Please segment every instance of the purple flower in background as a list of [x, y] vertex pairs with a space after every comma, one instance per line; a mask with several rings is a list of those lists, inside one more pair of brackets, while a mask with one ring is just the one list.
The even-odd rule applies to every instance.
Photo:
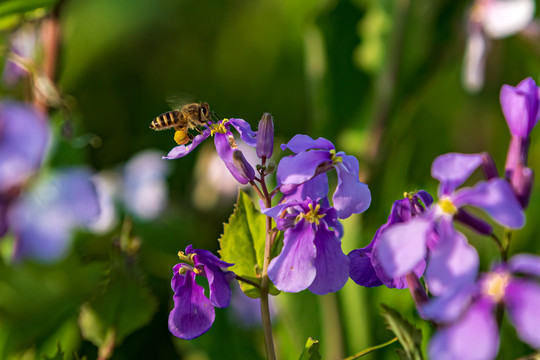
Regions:
[[8, 85], [14, 85], [20, 81], [24, 76], [28, 75], [29, 72], [20, 61], [14, 60], [13, 57], [16, 56], [20, 59], [30, 62], [34, 60], [36, 49], [38, 42], [37, 27], [31, 24], [26, 24], [12, 34], [10, 41], [10, 49], [11, 55], [6, 60], [3, 75], [3, 82]]
[[533, 19], [535, 10], [535, 4], [534, 0], [476, 0], [473, 5], [470, 11], [467, 26], [468, 34], [462, 76], [464, 85], [466, 89], [472, 92], [478, 91], [483, 87], [484, 79], [486, 57], [491, 43], [491, 39], [497, 39], [507, 37], [516, 33], [524, 29], [530, 24]]
[[[477, 280], [465, 285], [456, 291], [446, 296], [433, 299], [421, 307], [420, 311], [423, 317], [432, 320], [443, 325], [431, 339], [428, 350], [431, 359], [494, 359], [497, 355], [499, 344], [499, 333], [495, 316], [496, 305], [504, 305], [511, 323], [513, 324], [520, 339], [534, 348], [540, 348], [540, 332], [538, 332], [538, 320], [540, 313], [540, 257], [528, 254], [514, 255], [506, 264], [495, 266], [492, 271], [484, 274]], [[474, 346], [470, 346], [470, 340], [474, 338]]]
[[140, 219], [149, 220], [155, 219], [162, 211], [167, 204], [168, 190], [165, 178], [169, 171], [168, 163], [159, 160], [158, 150], [146, 150], [140, 152], [131, 158], [126, 164], [123, 170], [123, 200], [127, 210]]
[[[168, 324], [170, 332], [177, 337], [184, 339], [192, 339], [201, 335], [210, 329], [215, 317], [215, 310], [213, 306], [223, 308], [229, 306], [231, 295], [230, 283], [235, 277], [234, 273], [223, 269], [234, 265], [221, 260], [207, 250], [195, 249], [190, 245], [186, 248], [185, 255], [181, 253], [181, 258], [186, 255], [193, 266], [185, 263], [174, 265], [171, 286], [174, 292], [174, 309], [170, 312]], [[197, 275], [207, 278], [209, 286], [209, 298], [204, 295], [204, 288], [195, 281]]]
[[[392, 278], [403, 276], [408, 274], [430, 255], [426, 271], [426, 278], [432, 293], [439, 295], [476, 277], [478, 269], [478, 255], [473, 247], [468, 244], [466, 238], [453, 228], [453, 221], [458, 215], [460, 208], [466, 205], [474, 206], [484, 210], [498, 223], [509, 228], [517, 229], [524, 225], [525, 218], [521, 207], [508, 183], [504, 180], [499, 178], [478, 182], [475, 186], [456, 190], [482, 162], [482, 154], [467, 154], [449, 153], [436, 158], [432, 166], [432, 176], [440, 181], [439, 190], [439, 199], [424, 215], [415, 217], [408, 222], [395, 224], [384, 231], [373, 249], [374, 254], [388, 276]], [[474, 227], [484, 222], [480, 218], [469, 224]], [[437, 233], [438, 237], [432, 237], [433, 231]], [[484, 224], [481, 230], [485, 230]]]
[[214, 140], [217, 152], [235, 179], [242, 184], [247, 184], [250, 180], [242, 176], [234, 164], [233, 159], [233, 153], [238, 147], [235, 139], [230, 129], [231, 125], [238, 131], [242, 140], [249, 146], [255, 147], [257, 143], [256, 132], [252, 131], [249, 124], [245, 120], [231, 118], [233, 119], [224, 119], [217, 123], [210, 124], [208, 128], [194, 138], [192, 143], [188, 145], [179, 145], [172, 149], [164, 159], [175, 159], [183, 157], [188, 154], [203, 141], [210, 136], [214, 134]]
[[503, 85], [500, 95], [501, 106], [511, 134], [511, 140], [506, 160], [505, 171], [506, 178], [509, 179], [519, 200], [523, 207], [528, 206], [533, 179], [533, 171], [527, 167], [527, 161], [530, 138], [530, 134], [540, 118], [540, 89], [532, 78], [527, 78], [514, 87], [507, 85]]
[[49, 129], [45, 118], [31, 107], [15, 101], [2, 101], [0, 105], [0, 228], [0, 236], [4, 235], [7, 230], [8, 224], [7, 215], [8, 209], [20, 192], [21, 188], [31, 176], [37, 172], [44, 158], [49, 138]]
[[[414, 194], [403, 199], [395, 201], [393, 205], [387, 222], [378, 229], [372, 241], [367, 247], [351, 251], [348, 255], [350, 262], [350, 276], [353, 281], [359, 285], [369, 287], [379, 286], [383, 284], [389, 288], [395, 288], [402, 289], [408, 287], [407, 281], [404, 276], [393, 278], [388, 276], [383, 269], [377, 257], [372, 256], [374, 246], [378, 241], [384, 231], [394, 224], [407, 222], [414, 217], [423, 214], [431, 205], [433, 201], [432, 197], [426, 192], [422, 190]], [[412, 271], [417, 277], [421, 277], [425, 268], [425, 261], [420, 261]]]
[[65, 254], [70, 244], [71, 233], [75, 228], [87, 226], [98, 218], [100, 209], [97, 194], [89, 171], [84, 169], [70, 169], [59, 172], [53, 176], [38, 183], [35, 188], [22, 195], [9, 211], [8, 216], [12, 230], [15, 236], [14, 260], [21, 260], [27, 258], [31, 258], [47, 262], [54, 261]]
[[338, 181], [336, 189], [333, 195], [333, 206], [336, 210], [339, 218], [347, 218], [354, 213], [362, 213], [369, 207], [371, 200], [371, 195], [367, 185], [359, 181], [359, 164], [357, 159], [342, 152], [337, 153], [333, 144], [324, 138], [313, 139], [306, 135], [296, 135], [286, 144], [281, 145], [281, 150], [289, 149], [296, 154], [281, 159], [277, 171], [277, 179], [280, 190], [284, 193], [289, 193], [297, 186], [309, 180], [334, 168], [337, 172]]
[[302, 201], [291, 200], [269, 209], [264, 209], [263, 213], [276, 219], [278, 229], [284, 231], [284, 243], [281, 253], [271, 261], [268, 272], [270, 279], [280, 291], [297, 292], [307, 289], [316, 294], [320, 295], [339, 290], [345, 285], [349, 275], [349, 258], [342, 252], [341, 245], [342, 227], [337, 217], [337, 212], [334, 208], [325, 206], [325, 201], [318, 202], [308, 198]]

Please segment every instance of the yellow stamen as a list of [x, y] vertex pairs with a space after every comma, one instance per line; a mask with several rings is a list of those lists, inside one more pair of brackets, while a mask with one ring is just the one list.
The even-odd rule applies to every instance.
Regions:
[[343, 158], [340, 156], [336, 156], [336, 152], [335, 149], [331, 149], [333, 150], [330, 150], [331, 159], [334, 165], [338, 163], [342, 163], [343, 162]]
[[503, 299], [506, 287], [511, 277], [509, 273], [498, 273], [494, 272], [488, 274], [488, 277], [485, 282], [483, 286], [483, 292], [487, 295], [493, 298], [496, 302], [500, 302]]
[[212, 137], [215, 133], [219, 133], [223, 134], [227, 133], [228, 130], [227, 129], [224, 125], [225, 124], [230, 120], [228, 119], [223, 119], [223, 120], [216, 124], [212, 124], [210, 125], [211, 133]]
[[446, 214], [453, 215], [457, 213], [457, 209], [450, 199], [448, 198], [441, 198], [437, 203], [440, 209]]
[[320, 221], [320, 219], [324, 217], [327, 214], [318, 214], [318, 212], [320, 208], [320, 204], [317, 204], [314, 209], [311, 203], [308, 205], [310, 210], [308, 213], [302, 213], [297, 216], [296, 221], [297, 222], [298, 222], [303, 218], [304, 218], [308, 221], [317, 225], [319, 225]]

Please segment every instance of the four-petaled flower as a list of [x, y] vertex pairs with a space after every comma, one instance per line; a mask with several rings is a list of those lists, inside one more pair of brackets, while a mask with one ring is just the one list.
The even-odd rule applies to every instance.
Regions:
[[[339, 222], [336, 209], [327, 206], [328, 202], [326, 198], [314, 200], [308, 197], [302, 201], [291, 197], [283, 203], [272, 208], [263, 210], [263, 213], [276, 219], [278, 229], [284, 231], [284, 243], [281, 253], [271, 261], [268, 271], [269, 277], [278, 289], [288, 292], [298, 292], [307, 288], [312, 292], [320, 295], [339, 290], [345, 285], [349, 275], [349, 259], [342, 251], [341, 246], [342, 226]], [[325, 179], [318, 178], [313, 180], [324, 186]], [[306, 186], [314, 185], [307, 182]]]
[[339, 218], [344, 219], [355, 213], [358, 214], [363, 212], [369, 207], [371, 200], [371, 195], [367, 185], [359, 181], [359, 164], [357, 159], [342, 152], [336, 152], [334, 145], [329, 141], [323, 138], [313, 139], [306, 135], [296, 135], [286, 144], [281, 145], [281, 150], [289, 149], [296, 154], [281, 159], [277, 171], [277, 179], [280, 190], [284, 193], [288, 193], [297, 186], [311, 179], [332, 169], [336, 169], [338, 181], [333, 197], [333, 206], [336, 210]]
[[[406, 198], [394, 202], [387, 222], [380, 227], [376, 232], [372, 241], [367, 247], [354, 250], [348, 254], [350, 261], [350, 276], [353, 281], [359, 285], [369, 287], [375, 287], [383, 284], [389, 288], [395, 288], [402, 289], [408, 287], [405, 276], [389, 277], [383, 269], [378, 257], [373, 256], [373, 248], [380, 238], [382, 233], [388, 228], [394, 224], [408, 222], [411, 218], [422, 215], [433, 202], [432, 196], [422, 190], [414, 194], [407, 194]], [[411, 270], [418, 278], [422, 275], [425, 269], [425, 261], [421, 261]], [[437, 235], [433, 232], [433, 236]]]
[[[496, 266], [489, 272], [484, 274], [478, 279], [462, 286], [446, 296], [432, 299], [419, 309], [423, 317], [434, 321], [443, 325], [431, 339], [428, 350], [430, 358], [455, 360], [470, 359], [494, 359], [497, 355], [499, 344], [498, 328], [495, 314], [497, 305], [503, 305], [520, 338], [534, 348], [540, 348], [540, 333], [538, 329], [538, 321], [540, 314], [540, 257], [527, 254], [514, 255], [506, 264], [500, 264]], [[474, 338], [474, 345], [469, 344]]]
[[[467, 241], [463, 235], [454, 229], [453, 222], [462, 206], [468, 205], [478, 207], [488, 213], [492, 219], [504, 226], [514, 229], [521, 228], [524, 224], [525, 218], [521, 207], [507, 181], [499, 178], [479, 182], [475, 186], [456, 190], [482, 163], [482, 154], [467, 154], [449, 153], [436, 158], [432, 166], [432, 176], [440, 181], [439, 190], [439, 199], [424, 215], [415, 217], [408, 222], [395, 224], [382, 233], [381, 237], [372, 250], [388, 276], [393, 278], [408, 274], [429, 256], [429, 262], [426, 269], [426, 278], [431, 292], [439, 295], [477, 276], [479, 260], [477, 252]], [[438, 236], [431, 236], [435, 230]]]
[[235, 165], [233, 159], [233, 151], [238, 149], [235, 138], [230, 129], [231, 124], [239, 133], [241, 140], [245, 142], [248, 146], [256, 147], [257, 143], [257, 133], [251, 130], [249, 123], [242, 119], [231, 118], [222, 120], [217, 123], [212, 123], [198, 135], [194, 137], [192, 143], [188, 145], [179, 145], [172, 149], [164, 159], [175, 159], [183, 157], [188, 154], [203, 141], [213, 134], [216, 148], [218, 154], [225, 164], [227, 168], [234, 178], [242, 184], [246, 184], [251, 180], [244, 177], [239, 171]]
[[[231, 292], [230, 283], [235, 277], [235, 273], [223, 269], [234, 265], [221, 260], [207, 250], [195, 249], [190, 244], [184, 253], [179, 253], [180, 258], [187, 262], [174, 265], [171, 286], [174, 292], [174, 307], [169, 316], [169, 329], [172, 334], [183, 339], [192, 339], [201, 335], [210, 329], [215, 317], [215, 311], [214, 306], [221, 308], [228, 307], [231, 299]], [[209, 299], [204, 294], [204, 288], [195, 281], [197, 275], [207, 278], [209, 286]]]

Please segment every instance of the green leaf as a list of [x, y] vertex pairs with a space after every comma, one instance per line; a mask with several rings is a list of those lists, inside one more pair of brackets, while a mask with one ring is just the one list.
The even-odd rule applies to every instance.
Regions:
[[[221, 248], [220, 255], [222, 260], [236, 264], [228, 269], [234, 272], [238, 275], [254, 282], [260, 284], [260, 280], [257, 271], [263, 267], [264, 250], [266, 237], [266, 217], [257, 210], [250, 197], [240, 190], [234, 212], [229, 219], [228, 223], [224, 224], [224, 231], [219, 241]], [[260, 297], [260, 292], [255, 286], [239, 281], [242, 291], [248, 296], [254, 298]], [[270, 293], [274, 295], [280, 293], [272, 284], [270, 288]]]
[[132, 258], [128, 255], [122, 253], [113, 256], [106, 283], [98, 294], [82, 308], [79, 320], [83, 337], [89, 340], [101, 349], [104, 348], [111, 349], [122, 342], [125, 337], [147, 324], [151, 319], [157, 308], [157, 303], [154, 297], [147, 288], [144, 280], [140, 274]]
[[56, 354], [53, 355], [53, 357], [50, 357], [43, 355], [40, 357], [44, 360], [63, 360], [64, 358], [64, 353], [61, 348], [61, 344], [57, 344], [57, 350]]
[[0, 358], [5, 359], [14, 354], [34, 348], [41, 354], [43, 346], [51, 342], [60, 342], [65, 350], [66, 346], [58, 332], [66, 323], [73, 320], [73, 314], [77, 312], [82, 304], [88, 299], [99, 284], [100, 275], [104, 269], [103, 265], [98, 263], [88, 264], [82, 263], [72, 256], [52, 265], [48, 265], [32, 263], [28, 261], [14, 266], [6, 266], [0, 261], [0, 336]]
[[386, 321], [388, 328], [397, 336], [398, 340], [403, 347], [403, 351], [397, 351], [400, 358], [412, 360], [419, 360], [423, 359], [421, 348], [422, 336], [422, 332], [405, 319], [394, 309], [384, 304], [380, 304], [383, 309], [382, 314]]
[[301, 355], [299, 360], [320, 360], [321, 356], [319, 352], [319, 341], [315, 340], [310, 337], [309, 337], [307, 341], [304, 349]]
[[2, 17], [17, 14], [21, 14], [27, 12], [54, 5], [58, 0], [9, 0], [0, 2], [0, 17]]

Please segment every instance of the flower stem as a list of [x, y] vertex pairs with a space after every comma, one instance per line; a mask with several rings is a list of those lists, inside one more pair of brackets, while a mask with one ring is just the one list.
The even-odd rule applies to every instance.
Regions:
[[502, 243], [503, 247], [501, 255], [503, 261], [506, 261], [508, 258], [508, 254], [511, 241], [512, 230], [505, 228], [504, 230], [503, 237], [503, 241]]
[[397, 336], [389, 341], [382, 344], [371, 347], [360, 352], [356, 354], [346, 358], [343, 360], [352, 360], [357, 359], [363, 356], [376, 350], [387, 346], [397, 341], [398, 340]]
[[[271, 258], [272, 238], [272, 218], [266, 215], [266, 235], [264, 255], [260, 289], [261, 297], [260, 303], [262, 320], [266, 346], [267, 360], [275, 360], [276, 356], [274, 346], [270, 313], [269, 302], [269, 289], [270, 281], [268, 275], [268, 269]], [[263, 194], [261, 197], [265, 204], [266, 209], [271, 207], [271, 201], [265, 181], [264, 165], [266, 160], [264, 157], [262, 163], [261, 178], [260, 182]]]
[[237, 280], [251, 285], [255, 287], [260, 289], [260, 285], [257, 283], [241, 276], [235, 274]]

